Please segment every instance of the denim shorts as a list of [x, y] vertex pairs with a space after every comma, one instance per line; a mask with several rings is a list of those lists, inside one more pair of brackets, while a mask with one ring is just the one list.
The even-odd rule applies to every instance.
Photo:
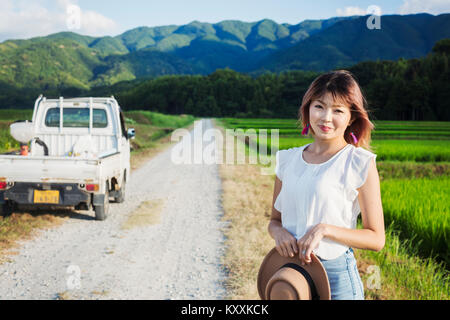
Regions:
[[354, 256], [353, 249], [349, 248], [346, 252], [337, 258], [329, 260], [324, 260], [318, 257], [322, 263], [327, 273], [330, 285], [331, 293], [331, 300], [364, 300], [364, 287], [357, 268], [356, 260]]

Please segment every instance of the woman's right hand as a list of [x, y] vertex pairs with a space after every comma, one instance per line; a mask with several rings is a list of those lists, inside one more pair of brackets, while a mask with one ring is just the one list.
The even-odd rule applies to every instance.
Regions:
[[298, 250], [297, 241], [295, 237], [286, 229], [280, 226], [274, 234], [274, 237], [276, 245], [276, 249], [281, 256], [286, 257], [293, 257], [298, 254]]
[[275, 209], [274, 205], [279, 194], [281, 190], [282, 184], [281, 180], [276, 176], [274, 188], [271, 217], [268, 228], [269, 233], [275, 241], [276, 245], [276, 249], [281, 256], [286, 257], [294, 257], [298, 252], [297, 240], [289, 231], [282, 226], [281, 217], [281, 212]]

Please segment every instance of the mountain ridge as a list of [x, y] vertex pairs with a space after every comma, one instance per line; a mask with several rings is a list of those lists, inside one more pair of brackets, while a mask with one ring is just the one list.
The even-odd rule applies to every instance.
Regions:
[[368, 30], [365, 24], [367, 16], [338, 17], [319, 20], [305, 20], [297, 24], [277, 23], [271, 19], [249, 22], [226, 20], [216, 23], [206, 23], [195, 20], [185, 25], [172, 25], [152, 27], [143, 26], [134, 28], [116, 36], [94, 37], [81, 35], [73, 32], [64, 32], [23, 40], [6, 40], [0, 44], [0, 82], [15, 86], [47, 88], [74, 87], [83, 89], [137, 79], [174, 74], [209, 74], [218, 69], [228, 68], [241, 72], [256, 74], [268, 71], [277, 72], [298, 69], [320, 71], [349, 66], [360, 61], [380, 59], [395, 60], [401, 57], [407, 58], [424, 56], [430, 51], [433, 44], [441, 38], [450, 37], [450, 14], [433, 15], [427, 14], [410, 15], [389, 15], [381, 17], [382, 30]]

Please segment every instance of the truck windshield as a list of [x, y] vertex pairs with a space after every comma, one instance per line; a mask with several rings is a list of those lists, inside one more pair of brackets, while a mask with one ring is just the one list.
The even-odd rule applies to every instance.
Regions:
[[[89, 108], [64, 108], [63, 113], [63, 127], [89, 128]], [[106, 110], [102, 109], [97, 109], [93, 108], [93, 128], [106, 128], [108, 124]], [[59, 127], [60, 121], [60, 108], [50, 108], [46, 113], [45, 122], [46, 127]]]

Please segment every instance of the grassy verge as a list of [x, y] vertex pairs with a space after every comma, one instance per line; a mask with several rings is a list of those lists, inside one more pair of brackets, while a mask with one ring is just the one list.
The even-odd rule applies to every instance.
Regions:
[[[130, 164], [132, 170], [138, 169], [143, 164], [148, 161], [156, 155], [170, 147], [173, 144], [170, 133], [180, 127], [166, 128], [168, 127], [160, 128], [151, 125], [139, 124], [134, 124], [133, 126], [136, 130], [136, 138], [132, 142], [132, 146]], [[193, 130], [193, 123], [194, 119], [193, 118], [188, 122], [186, 122], [184, 127], [189, 130]]]
[[139, 207], [132, 213], [130, 215], [126, 221], [122, 225], [122, 229], [127, 230], [148, 225], [158, 224], [160, 221], [160, 215], [162, 208], [164, 204], [164, 199], [158, 199], [141, 203]]
[[[274, 241], [268, 234], [267, 227], [269, 222], [273, 195], [274, 175], [261, 175], [261, 165], [235, 165], [221, 164], [220, 169], [223, 190], [222, 201], [224, 212], [224, 219], [229, 223], [224, 233], [227, 238], [226, 242], [227, 250], [223, 260], [229, 276], [226, 284], [229, 294], [229, 299], [259, 299], [256, 286], [256, 279], [260, 264], [266, 254], [274, 245]], [[429, 258], [425, 259], [419, 257], [415, 248], [411, 241], [401, 239], [398, 232], [389, 225], [386, 229], [386, 244], [383, 250], [379, 252], [355, 249], [355, 253], [358, 263], [358, 267], [365, 289], [365, 296], [367, 300], [383, 299], [439, 299], [446, 300], [450, 298], [449, 277], [445, 270], [444, 266]], [[377, 275], [379, 269], [379, 290], [371, 282]]]
[[18, 241], [30, 239], [35, 235], [37, 230], [39, 230], [57, 226], [61, 224], [64, 220], [67, 217], [71, 214], [69, 210], [54, 210], [51, 214], [39, 210], [35, 211], [16, 213], [6, 218], [0, 217], [0, 263], [2, 263], [9, 260], [8, 255], [15, 254], [15, 250], [18, 245]]
[[[393, 228], [393, 223], [386, 228], [386, 243], [384, 248], [381, 252], [376, 252], [364, 250], [355, 250], [355, 256], [358, 262], [358, 268], [365, 287], [365, 295], [367, 300], [450, 300], [450, 280], [448, 272], [446, 271], [443, 263], [438, 263], [432, 258], [420, 258], [418, 252], [412, 241], [403, 239], [398, 231]], [[376, 276], [377, 270], [370, 266], [375, 266], [379, 268], [380, 284], [379, 289], [374, 288], [370, 289], [372, 280]], [[357, 228], [362, 228], [360, 220]]]

